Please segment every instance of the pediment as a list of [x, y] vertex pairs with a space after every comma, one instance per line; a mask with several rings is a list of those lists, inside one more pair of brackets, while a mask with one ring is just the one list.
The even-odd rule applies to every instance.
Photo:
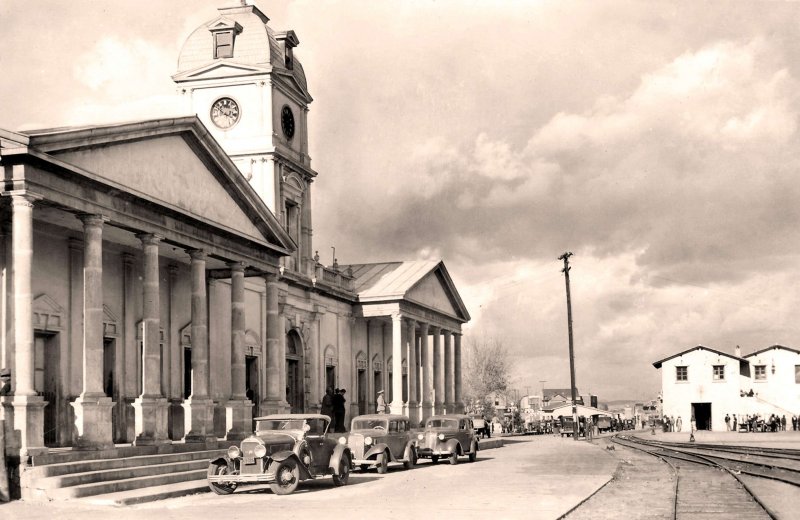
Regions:
[[235, 30], [237, 34], [241, 32], [243, 28], [240, 24], [235, 21], [224, 16], [222, 16], [211, 22], [206, 25], [209, 31]]
[[46, 294], [42, 294], [34, 299], [32, 304], [33, 320], [34, 329], [45, 331], [57, 331], [62, 330], [65, 326], [65, 310], [53, 298]]
[[405, 299], [450, 315], [458, 316], [459, 314], [445, 285], [439, 276], [436, 269], [426, 275], [411, 288], [405, 295]]
[[195, 69], [179, 73], [172, 77], [175, 82], [191, 80], [223, 78], [243, 76], [249, 76], [270, 73], [272, 70], [271, 66], [266, 66], [262, 67], [238, 63], [230, 61], [212, 63]]

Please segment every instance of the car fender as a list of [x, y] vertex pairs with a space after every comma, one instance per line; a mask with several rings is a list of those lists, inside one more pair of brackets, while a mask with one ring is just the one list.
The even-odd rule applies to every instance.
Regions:
[[387, 451], [390, 453], [390, 461], [396, 461], [390, 450], [387, 444], [383, 443], [380, 443], [375, 445], [366, 452], [364, 456], [365, 459], [369, 459], [373, 457], [377, 457], [378, 454], [383, 453]]
[[447, 449], [450, 453], [454, 453], [458, 455], [462, 453], [462, 450], [461, 450], [459, 441], [456, 439], [451, 439], [446, 443]]
[[414, 441], [410, 441], [406, 446], [404, 451], [404, 455], [403, 456], [405, 460], [411, 460], [411, 454], [416, 451], [416, 445]]
[[298, 467], [301, 481], [302, 480], [313, 478], [313, 477], [308, 468], [299, 458], [293, 451], [281, 451], [283, 452], [278, 452], [272, 455], [271, 459], [273, 463], [282, 462], [288, 459], [294, 459]]
[[329, 467], [333, 473], [333, 474], [338, 475], [340, 472], [340, 468], [343, 456], [346, 454], [349, 458], [352, 470], [352, 455], [349, 449], [346, 445], [337, 444], [330, 458], [329, 463]]
[[233, 462], [228, 456], [222, 456], [214, 459], [210, 459], [209, 466], [220, 463], [226, 465], [232, 472], [235, 468]]

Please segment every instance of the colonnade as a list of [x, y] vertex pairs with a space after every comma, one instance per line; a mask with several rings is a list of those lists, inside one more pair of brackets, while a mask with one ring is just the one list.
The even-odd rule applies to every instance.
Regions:
[[[423, 420], [435, 414], [452, 413], [462, 413], [464, 409], [462, 400], [461, 367], [461, 332], [447, 329], [395, 313], [391, 315], [392, 323], [392, 353], [393, 373], [402, 374], [402, 361], [405, 357], [409, 368], [407, 402], [403, 401], [403, 377], [393, 377], [392, 382], [392, 400], [390, 407], [392, 413], [406, 414], [414, 421]], [[403, 334], [403, 321], [407, 332]]]
[[[83, 227], [83, 324], [80, 338], [82, 359], [82, 391], [72, 404], [75, 414], [76, 437], [73, 444], [77, 448], [96, 450], [114, 448], [111, 409], [116, 404], [105, 394], [103, 367], [104, 346], [103, 327], [103, 230], [108, 218], [94, 214], [79, 214]], [[12, 253], [14, 318], [13, 417], [14, 429], [20, 431], [20, 454], [26, 456], [44, 453], [44, 409], [47, 404], [34, 387], [35, 357], [32, 283], [33, 269], [33, 213], [36, 197], [26, 194], [12, 195]], [[142, 393], [133, 403], [135, 414], [135, 444], [142, 445], [169, 443], [168, 426], [169, 402], [162, 393], [162, 368], [160, 340], [159, 244], [165, 237], [150, 233], [136, 234], [141, 244], [143, 261], [142, 300]], [[186, 442], [214, 442], [214, 402], [210, 396], [210, 383], [206, 252], [199, 249], [186, 249], [191, 267], [191, 396], [183, 402]], [[245, 297], [244, 278], [245, 264], [232, 261], [228, 263], [231, 275], [231, 397], [226, 406], [227, 437], [233, 441], [243, 438], [252, 431], [252, 404], [246, 396], [245, 379]], [[266, 273], [267, 338], [267, 386], [265, 400], [267, 409], [282, 410], [286, 404], [280, 386], [281, 359], [279, 355], [282, 331], [279, 326], [277, 276]]]

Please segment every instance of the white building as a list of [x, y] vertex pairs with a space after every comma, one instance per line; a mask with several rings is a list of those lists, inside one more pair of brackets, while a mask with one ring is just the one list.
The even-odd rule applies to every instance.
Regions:
[[725, 415], [738, 416], [740, 423], [744, 416], [758, 414], [761, 418], [768, 419], [770, 415], [785, 416], [790, 424], [791, 417], [800, 413], [800, 351], [777, 344], [743, 356], [738, 345], [733, 355], [700, 345], [653, 363], [656, 368], [662, 370], [663, 415], [676, 419], [681, 416], [685, 425], [689, 418], [695, 417], [698, 429], [726, 430]]

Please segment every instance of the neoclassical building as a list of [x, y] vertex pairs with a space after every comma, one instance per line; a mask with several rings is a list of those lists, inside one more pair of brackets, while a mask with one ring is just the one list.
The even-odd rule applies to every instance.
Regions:
[[4, 179], [0, 201], [0, 323], [0, 366], [12, 370], [11, 394], [1, 397], [7, 453], [30, 457], [63, 446], [100, 451], [121, 443], [148, 445], [181, 442], [214, 443], [218, 438], [239, 439], [252, 430], [252, 417], [277, 412], [318, 411], [326, 387], [347, 388], [348, 417], [374, 410], [376, 392], [384, 388], [393, 413], [406, 413], [416, 422], [433, 413], [461, 411], [461, 327], [470, 317], [443, 262], [417, 261], [322, 266], [313, 248], [311, 190], [316, 174], [308, 154], [307, 113], [312, 100], [302, 66], [292, 51], [300, 42], [293, 31], [275, 32], [255, 5], [221, 7], [215, 17], [188, 36], [173, 77], [190, 116], [97, 126], [17, 132], [0, 129], [0, 162]]

